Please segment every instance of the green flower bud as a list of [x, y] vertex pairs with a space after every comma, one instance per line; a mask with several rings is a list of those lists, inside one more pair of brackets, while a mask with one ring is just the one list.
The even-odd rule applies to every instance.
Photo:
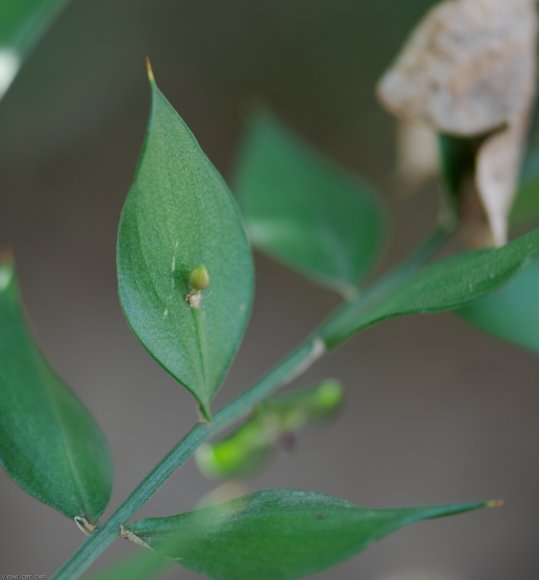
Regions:
[[207, 268], [203, 265], [199, 265], [192, 271], [189, 278], [189, 282], [190, 286], [194, 291], [199, 292], [207, 289], [209, 285], [210, 281], [209, 274]]

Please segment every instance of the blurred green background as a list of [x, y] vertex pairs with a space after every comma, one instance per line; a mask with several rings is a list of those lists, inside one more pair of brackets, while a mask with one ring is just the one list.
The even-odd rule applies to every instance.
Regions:
[[[416, 21], [432, 2], [375, 0], [227, 0], [73, 0], [36, 49], [0, 107], [0, 242], [13, 245], [28, 313], [43, 349], [59, 372], [89, 406], [108, 436], [116, 463], [113, 508], [196, 419], [191, 398], [151, 360], [129, 332], [118, 305], [114, 263], [116, 230], [120, 209], [130, 185], [147, 118], [149, 99], [143, 58], [150, 55], [158, 82], [225, 178], [230, 178], [245, 116], [252, 102], [261, 102], [324, 153], [369, 181], [382, 195], [392, 220], [392, 237], [385, 264], [394, 263], [429, 231], [436, 213], [439, 186], [424, 188], [416, 197], [402, 195], [394, 178], [394, 121], [378, 107], [372, 89]], [[399, 320], [365, 333], [319, 363], [298, 384], [310, 384], [329, 375], [340, 378], [347, 388], [347, 405], [335, 424], [303, 433], [294, 452], [280, 456], [267, 471], [246, 483], [249, 490], [276, 487], [312, 488], [367, 506], [415, 505], [505, 497], [505, 508], [408, 528], [320, 577], [326, 578], [388, 580], [535, 580], [539, 563], [537, 548], [539, 469], [537, 450], [539, 423], [538, 365], [536, 356], [481, 334], [450, 315]], [[218, 406], [246, 387], [296, 343], [337, 303], [337, 297], [258, 254], [256, 307], [242, 350], [218, 399]], [[50, 574], [83, 540], [76, 526], [24, 494], [2, 474], [0, 574]], [[215, 484], [202, 478], [191, 461], [143, 508], [141, 515], [162, 515], [189, 509]], [[132, 549], [119, 541], [100, 561], [100, 565]], [[170, 578], [198, 577], [177, 567]]]

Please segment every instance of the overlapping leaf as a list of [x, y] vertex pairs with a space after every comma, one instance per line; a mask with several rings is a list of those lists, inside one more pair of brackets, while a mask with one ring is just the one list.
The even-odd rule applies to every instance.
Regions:
[[505, 286], [496, 292], [463, 308], [459, 313], [463, 318], [486, 332], [519, 345], [539, 352], [539, 260], [535, 259]]
[[293, 579], [322, 571], [360, 552], [374, 542], [399, 529], [414, 522], [457, 514], [493, 505], [488, 503], [477, 503], [430, 507], [391, 509], [366, 509], [332, 497], [308, 491], [288, 490], [266, 490], [235, 499], [222, 504], [175, 516], [141, 520], [129, 526], [129, 530], [150, 547], [176, 560], [184, 566], [213, 578], [224, 580], [251, 580], [257, 578], [268, 580]]
[[94, 524], [107, 505], [110, 494], [112, 477], [109, 451], [101, 432], [84, 406], [50, 368], [36, 347], [26, 327], [21, 308], [18, 290], [12, 266], [7, 263], [0, 263], [0, 462], [7, 473], [28, 493], [69, 517], [81, 517]]
[[393, 318], [412, 314], [437, 312], [458, 309], [495, 291], [514, 277], [539, 251], [539, 229], [534, 231], [511, 242], [502, 248], [465, 253], [450, 257], [425, 268], [414, 275], [404, 283], [388, 290], [380, 296], [374, 293], [370, 302], [362, 298], [345, 306], [337, 317], [326, 325], [323, 331], [323, 337], [329, 346], [337, 344], [368, 326]]
[[384, 234], [384, 218], [380, 207], [367, 187], [358, 180], [337, 169], [312, 151], [267, 114], [260, 114], [252, 119], [240, 156], [235, 185], [253, 242], [261, 249], [282, 262], [348, 295], [354, 293], [354, 288], [379, 254]]
[[0, 4], [0, 100], [15, 77], [25, 57], [58, 13], [67, 2], [67, 0], [3, 0]]

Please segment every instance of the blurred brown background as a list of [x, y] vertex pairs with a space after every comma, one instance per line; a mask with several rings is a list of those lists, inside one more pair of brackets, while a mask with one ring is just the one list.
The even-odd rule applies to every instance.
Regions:
[[[131, 180], [146, 121], [149, 97], [142, 59], [150, 54], [160, 86], [194, 131], [206, 152], [226, 177], [230, 177], [246, 102], [261, 97], [284, 121], [327, 154], [371, 182], [382, 194], [392, 217], [392, 239], [385, 265], [404, 255], [432, 226], [437, 204], [435, 187], [414, 198], [401, 197], [393, 180], [394, 122], [379, 108], [373, 96], [373, 84], [396, 53], [407, 32], [431, 2], [382, 0], [116, 0], [74, 0], [33, 54], [0, 108], [0, 240], [14, 246], [28, 314], [43, 348], [57, 370], [89, 406], [107, 434], [116, 463], [112, 507], [116, 507], [139, 480], [191, 425], [196, 416], [191, 398], [147, 356], [127, 328], [117, 301], [114, 259], [117, 221]], [[320, 577], [326, 578], [388, 580], [533, 580], [539, 577], [539, 465], [537, 447], [539, 432], [539, 362], [536, 356], [479, 333], [451, 315], [402, 319], [366, 332], [319, 363], [297, 384], [310, 384], [329, 375], [340, 378], [347, 387], [347, 406], [335, 424], [304, 433], [292, 455], [281, 455], [266, 472], [246, 483], [251, 490], [272, 487], [310, 488], [368, 506], [399, 506], [505, 497], [505, 508], [419, 525], [398, 533]], [[296, 343], [338, 302], [335, 296], [258, 254], [256, 306], [243, 347], [216, 403], [218, 407], [247, 386]], [[23, 493], [2, 474], [0, 500], [0, 573], [51, 574], [83, 539], [73, 524]], [[139, 515], [162, 515], [189, 509], [215, 485], [203, 478], [191, 461], [145, 507]], [[100, 566], [132, 548], [119, 541], [99, 562]], [[197, 578], [195, 574], [176, 567], [170, 578]]]

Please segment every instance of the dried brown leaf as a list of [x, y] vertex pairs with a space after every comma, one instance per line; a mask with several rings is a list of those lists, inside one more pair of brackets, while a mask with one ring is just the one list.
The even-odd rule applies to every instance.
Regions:
[[431, 126], [421, 121], [411, 121], [403, 120], [398, 123], [397, 134], [397, 159], [396, 176], [399, 181], [399, 192], [406, 194], [416, 191], [427, 181], [439, 172], [439, 159], [437, 145], [437, 135]]
[[425, 121], [439, 132], [461, 137], [472, 137], [488, 134], [477, 154], [473, 189], [480, 198], [493, 242], [500, 245], [506, 241], [507, 217], [515, 191], [535, 88], [537, 16], [534, 0], [447, 0], [430, 11], [412, 34], [392, 68], [384, 75], [378, 87], [378, 94], [385, 107], [403, 119]]

